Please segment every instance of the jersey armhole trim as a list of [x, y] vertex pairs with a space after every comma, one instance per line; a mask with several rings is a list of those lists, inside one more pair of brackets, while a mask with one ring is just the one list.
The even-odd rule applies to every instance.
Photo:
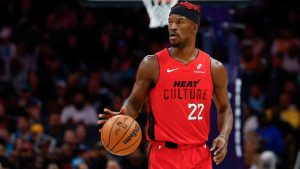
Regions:
[[210, 71], [210, 76], [212, 83], [212, 93], [214, 93], [214, 81], [212, 67], [212, 59], [213, 59], [210, 55], [206, 55], [208, 56]]
[[152, 89], [156, 88], [158, 81], [159, 83], [161, 73], [160, 72], [160, 64], [159, 59], [157, 54], [152, 55], [156, 58], [158, 66], [158, 77], [155, 83], [153, 80], [151, 87], [151, 89]]

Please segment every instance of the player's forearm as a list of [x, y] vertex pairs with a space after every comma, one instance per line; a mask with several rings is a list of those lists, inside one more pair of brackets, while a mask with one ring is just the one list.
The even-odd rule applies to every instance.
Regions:
[[218, 112], [218, 126], [220, 133], [221, 134], [227, 138], [228, 138], [232, 129], [233, 122], [233, 118], [232, 111], [230, 105], [219, 109]]
[[123, 107], [127, 108], [126, 109], [126, 115], [127, 115], [135, 119], [136, 119], [139, 114], [141, 107], [140, 103], [135, 102], [133, 99], [129, 97], [123, 104]]

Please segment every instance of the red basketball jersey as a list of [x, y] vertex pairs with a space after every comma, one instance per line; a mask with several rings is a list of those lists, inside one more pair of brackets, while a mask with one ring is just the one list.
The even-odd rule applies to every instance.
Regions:
[[213, 85], [211, 73], [210, 59], [209, 55], [199, 50], [196, 58], [186, 65], [170, 56], [168, 49], [164, 49], [156, 54], [159, 64], [159, 72], [160, 70], [159, 78], [155, 86], [151, 89], [149, 99], [149, 122], [148, 137], [153, 140], [164, 141], [170, 141], [179, 144], [201, 144], [207, 141], [210, 128], [210, 110], [213, 91]]

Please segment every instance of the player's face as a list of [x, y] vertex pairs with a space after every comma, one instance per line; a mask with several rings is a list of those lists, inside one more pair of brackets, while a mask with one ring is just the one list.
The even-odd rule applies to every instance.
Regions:
[[171, 14], [169, 17], [168, 21], [168, 25], [169, 37], [170, 43], [172, 47], [184, 47], [192, 36], [195, 36], [195, 30], [194, 32], [195, 27], [195, 23], [189, 19], [183, 16], [176, 14]]

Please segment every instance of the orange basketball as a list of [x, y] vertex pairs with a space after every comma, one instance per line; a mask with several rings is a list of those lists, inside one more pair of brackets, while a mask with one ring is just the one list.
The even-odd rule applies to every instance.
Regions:
[[107, 150], [114, 155], [123, 156], [127, 155], [135, 151], [138, 147], [141, 141], [142, 135], [141, 129], [138, 123], [132, 118], [128, 116], [124, 115], [116, 115], [108, 120], [103, 126], [102, 130], [101, 131], [101, 139], [102, 143]]

